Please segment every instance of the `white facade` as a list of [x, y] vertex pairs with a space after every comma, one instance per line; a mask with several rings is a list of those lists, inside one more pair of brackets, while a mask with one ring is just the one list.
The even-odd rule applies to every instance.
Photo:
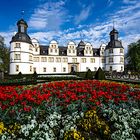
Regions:
[[[32, 39], [25, 33], [24, 36], [23, 35], [24, 32], [26, 32], [27, 27], [28, 27], [26, 22], [22, 19], [23, 20], [18, 21], [17, 25], [19, 30], [17, 34], [12, 38], [10, 50], [10, 73], [8, 74], [17, 74], [20, 72], [23, 74], [33, 74], [36, 70], [37, 74], [65, 73], [69, 73], [73, 71], [81, 72], [85, 72], [89, 69], [92, 71], [96, 71], [100, 67], [104, 70], [110, 71], [109, 70], [123, 71], [124, 69], [124, 51], [123, 47], [117, 47], [113, 48], [105, 47], [108, 45], [102, 44], [99, 48], [95, 48], [89, 43], [84, 43], [82, 40], [77, 46], [74, 42], [70, 41], [66, 47], [63, 47], [59, 46], [58, 42], [54, 40], [52, 40], [48, 46], [46, 46], [40, 45], [36, 38]], [[25, 31], [24, 30], [22, 34], [19, 27], [25, 25]]]

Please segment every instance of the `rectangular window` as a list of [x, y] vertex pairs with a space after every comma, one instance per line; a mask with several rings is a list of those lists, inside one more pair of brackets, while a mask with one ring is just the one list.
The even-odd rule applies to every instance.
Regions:
[[72, 58], [72, 62], [75, 63], [77, 63], [77, 58]]
[[75, 50], [73, 50], [73, 53], [75, 53]]
[[39, 57], [34, 57], [34, 62], [39, 62]]
[[120, 62], [123, 63], [124, 62], [124, 58], [122, 57], [120, 57]]
[[90, 61], [91, 63], [95, 63], [95, 58], [91, 58]]
[[53, 49], [50, 49], [51, 54], [53, 51]]
[[84, 63], [86, 63], [86, 58], [81, 58], [81, 62]]
[[113, 58], [109, 58], [109, 63], [113, 63]]
[[33, 71], [36, 72], [36, 67], [35, 68], [34, 66]]
[[54, 67], [53, 70], [53, 72], [56, 72], [56, 67]]
[[56, 62], [61, 62], [61, 58], [56, 58]]
[[123, 53], [123, 49], [121, 47], [120, 52], [121, 53]]
[[49, 57], [48, 60], [50, 62], [54, 62], [54, 58], [53, 57]]
[[29, 61], [32, 61], [32, 55], [29, 55]]
[[113, 53], [113, 49], [109, 49], [109, 53]]
[[68, 62], [68, 58], [63, 58], [63, 62], [65, 63]]
[[16, 43], [16, 47], [15, 45], [16, 48], [20, 48], [20, 43]]
[[71, 53], [71, 50], [69, 50], [69, 53]]
[[105, 59], [103, 57], [101, 60], [102, 63], [105, 63]]
[[38, 52], [38, 48], [35, 48], [35, 52]]
[[19, 65], [16, 65], [16, 72], [19, 72]]
[[29, 50], [33, 51], [32, 50], [32, 45], [29, 45]]
[[121, 71], [123, 71], [123, 66], [121, 66]]
[[55, 49], [55, 53], [57, 53], [57, 49]]
[[18, 60], [22, 59], [20, 58], [20, 54], [15, 54], [15, 58], [13, 59]]
[[66, 72], [66, 68], [64, 66], [63, 68], [63, 72]]
[[47, 57], [41, 57], [41, 62], [47, 62]]
[[30, 66], [30, 72], [32, 72], [32, 66]]
[[43, 72], [46, 72], [46, 67], [44, 67], [43, 70]]

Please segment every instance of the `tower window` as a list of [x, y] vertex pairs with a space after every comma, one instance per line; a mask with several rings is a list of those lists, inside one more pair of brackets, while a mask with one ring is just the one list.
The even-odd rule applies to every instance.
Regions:
[[29, 61], [32, 61], [32, 55], [29, 55]]
[[113, 49], [109, 49], [109, 53], [113, 53]]
[[101, 63], [105, 63], [105, 59], [103, 57], [101, 61], [103, 62]]
[[122, 57], [120, 57], [120, 62], [123, 63], [124, 62], [124, 58]]
[[109, 63], [113, 63], [113, 58], [109, 58]]
[[121, 53], [123, 53], [123, 49], [121, 47], [120, 52]]
[[15, 60], [20, 60], [20, 54], [15, 54]]
[[29, 50], [32, 50], [32, 45], [29, 45]]
[[14, 47], [19, 48], [20, 48], [20, 43], [16, 43], [15, 45], [17, 46]]

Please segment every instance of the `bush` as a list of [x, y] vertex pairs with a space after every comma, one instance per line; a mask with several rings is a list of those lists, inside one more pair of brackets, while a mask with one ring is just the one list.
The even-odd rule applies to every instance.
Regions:
[[85, 78], [88, 79], [93, 79], [93, 75], [91, 70], [89, 68], [85, 75]]
[[103, 70], [99, 67], [99, 68], [96, 73], [95, 75], [95, 79], [100, 80], [105, 80], [105, 74]]
[[17, 76], [17, 79], [22, 79], [23, 77], [22, 73], [20, 71]]
[[33, 73], [33, 78], [36, 79], [37, 79], [38, 75], [36, 71]]

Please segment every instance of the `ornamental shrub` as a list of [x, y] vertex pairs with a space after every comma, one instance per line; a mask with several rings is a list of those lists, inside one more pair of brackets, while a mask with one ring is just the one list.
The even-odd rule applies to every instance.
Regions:
[[100, 80], [105, 80], [105, 74], [103, 70], [99, 67], [96, 73], [95, 74], [95, 79]]
[[88, 79], [93, 79], [93, 75], [91, 70], [89, 68], [88, 71], [86, 73], [85, 78]]

